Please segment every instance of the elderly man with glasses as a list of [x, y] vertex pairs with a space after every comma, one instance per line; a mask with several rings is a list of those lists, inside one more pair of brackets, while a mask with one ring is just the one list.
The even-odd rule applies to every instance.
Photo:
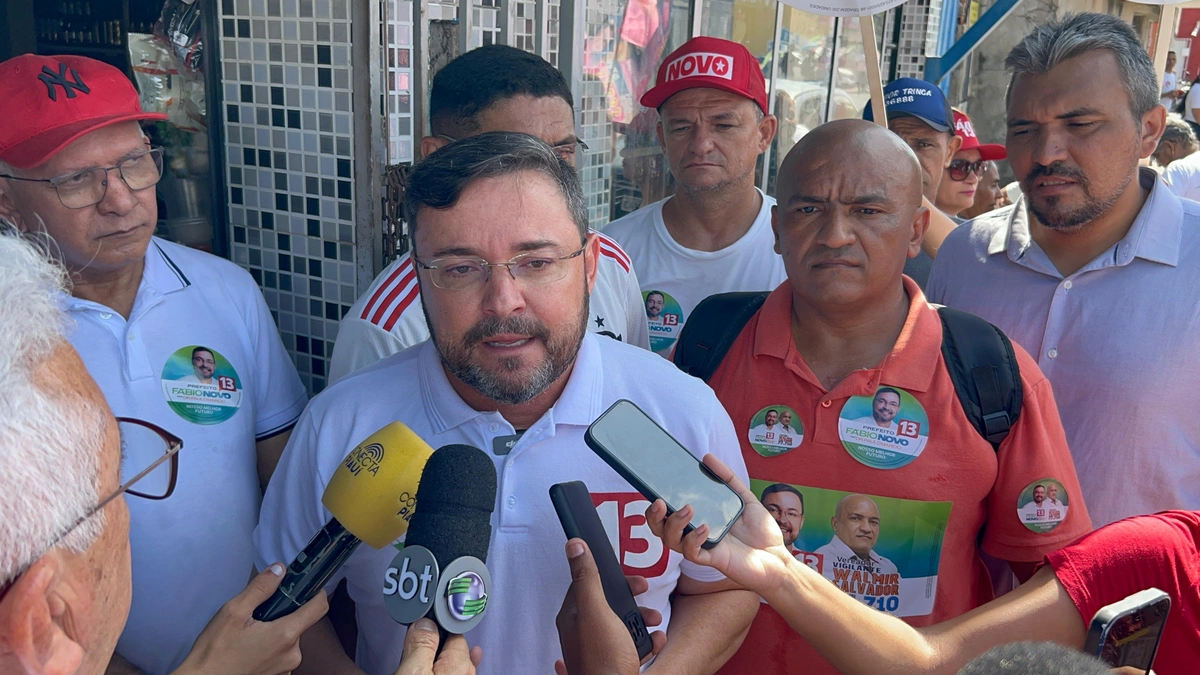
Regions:
[[[191, 449], [189, 467], [175, 487], [175, 499], [160, 503], [132, 502], [129, 506], [132, 567], [135, 586], [129, 620], [117, 648], [118, 655], [150, 675], [160, 675], [180, 666], [210, 616], [242, 590], [253, 572], [252, 537], [264, 487], [307, 398], [261, 293], [249, 274], [230, 262], [153, 237], [158, 216], [154, 189], [163, 171], [161, 150], [150, 146], [137, 122], [165, 118], [142, 110], [131, 82], [117, 69], [86, 57], [20, 55], [0, 65], [0, 217], [31, 237], [43, 238], [68, 271], [73, 285], [61, 301], [72, 319], [66, 335], [115, 412], [175, 430]], [[213, 357], [211, 378], [195, 378], [192, 360], [197, 346]], [[127, 447], [126, 456], [136, 456], [138, 447]]]

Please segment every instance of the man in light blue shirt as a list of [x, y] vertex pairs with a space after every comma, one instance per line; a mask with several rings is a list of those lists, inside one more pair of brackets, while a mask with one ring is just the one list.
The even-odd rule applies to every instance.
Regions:
[[1033, 355], [1053, 386], [1085, 499], [1097, 527], [1128, 516], [1166, 509], [1200, 509], [1200, 427], [1191, 390], [1200, 378], [1200, 300], [1196, 291], [1200, 269], [1200, 204], [1178, 198], [1139, 161], [1153, 153], [1165, 125], [1152, 64], [1129, 26], [1114, 16], [1081, 14], [1037, 28], [1010, 53], [1006, 63], [1014, 73], [1008, 101], [1008, 156], [1025, 194], [1015, 205], [983, 216], [960, 227], [946, 239], [935, 262], [928, 290], [928, 299], [978, 314], [994, 323]]

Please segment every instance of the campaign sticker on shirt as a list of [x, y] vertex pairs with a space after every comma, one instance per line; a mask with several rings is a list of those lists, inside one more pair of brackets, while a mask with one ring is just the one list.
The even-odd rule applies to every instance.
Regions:
[[763, 408], [752, 417], [749, 427], [748, 438], [751, 447], [763, 457], [772, 457], [780, 455], [798, 447], [803, 439], [803, 428], [799, 415], [788, 406], [774, 405]]
[[873, 397], [861, 396], [850, 397], [842, 408], [839, 421], [839, 437], [849, 454], [864, 465], [879, 469], [895, 469], [907, 465], [920, 455], [928, 441], [929, 427], [928, 417], [921, 404], [908, 392], [894, 387], [881, 386]]
[[929, 615], [934, 609], [942, 546], [953, 502], [926, 502], [823, 489], [766, 480], [751, 479], [751, 489], [779, 525], [785, 544], [797, 560], [808, 565], [851, 596], [876, 609], [898, 617]]
[[650, 289], [644, 292], [643, 296], [648, 324], [650, 348], [655, 352], [666, 352], [673, 346], [684, 323], [684, 318], [682, 310], [679, 304], [671, 295], [659, 290]]
[[1066, 519], [1069, 503], [1069, 497], [1066, 489], [1061, 482], [1053, 478], [1044, 478], [1028, 485], [1018, 497], [1018, 514], [1021, 521], [1029, 530], [1039, 533], [1050, 532]]
[[210, 347], [199, 345], [191, 345], [178, 350], [167, 360], [162, 373], [162, 383], [164, 394], [171, 409], [188, 421], [198, 424], [216, 424], [228, 420], [239, 410], [243, 391], [240, 379], [233, 366], [219, 353]]

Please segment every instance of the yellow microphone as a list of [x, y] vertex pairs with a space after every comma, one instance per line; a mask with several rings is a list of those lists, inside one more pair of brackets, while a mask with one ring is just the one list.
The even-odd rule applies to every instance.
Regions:
[[256, 608], [253, 617], [261, 621], [271, 621], [292, 613], [314, 596], [329, 580], [362, 541], [379, 550], [387, 546], [406, 532], [415, 508], [417, 489], [423, 469], [434, 450], [402, 422], [393, 422], [380, 429], [355, 447], [342, 461], [326, 487], [321, 501], [334, 517], [313, 538], [290, 565], [278, 589], [271, 597]]

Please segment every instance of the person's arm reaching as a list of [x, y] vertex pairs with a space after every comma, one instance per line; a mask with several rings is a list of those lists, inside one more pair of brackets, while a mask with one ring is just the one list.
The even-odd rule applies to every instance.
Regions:
[[343, 649], [332, 623], [328, 617], [324, 617], [305, 632], [300, 641], [300, 646], [304, 657], [299, 667], [293, 671], [293, 675], [365, 675]]
[[759, 601], [755, 594], [745, 590], [713, 590], [729, 586], [725, 582], [708, 583], [695, 581], [681, 574], [672, 606], [672, 613], [667, 643], [646, 674], [674, 673], [682, 675], [714, 674], [740, 647], [759, 608]]
[[274, 435], [256, 441], [257, 465], [260, 486], [264, 491], [275, 469], [291, 435], [292, 427], [288, 428]]
[[[870, 608], [846, 594], [812, 569], [796, 561], [784, 545], [778, 526], [748, 488], [726, 467], [710, 454], [704, 462], [743, 498], [745, 512], [722, 542], [710, 550], [701, 547], [708, 534], [706, 525], [683, 537], [683, 529], [690, 518], [690, 506], [667, 518], [661, 503], [655, 503], [647, 513], [648, 524], [665, 544], [694, 563], [712, 566], [737, 583], [759, 594], [833, 665], [847, 675], [872, 674], [886, 671], [893, 675], [954, 674], [971, 659], [997, 645], [1027, 639], [1055, 642], [1081, 648], [1086, 631], [1075, 604], [1049, 567], [1042, 568], [1029, 583], [995, 601], [948, 622], [918, 630], [896, 618]], [[853, 639], [862, 635], [871, 635], [871, 640]]]
[[936, 259], [938, 251], [946, 238], [958, 225], [951, 218], [941, 211], [927, 199], [923, 197], [922, 205], [929, 210], [930, 216], [929, 225], [922, 242], [922, 249], [932, 258]]

